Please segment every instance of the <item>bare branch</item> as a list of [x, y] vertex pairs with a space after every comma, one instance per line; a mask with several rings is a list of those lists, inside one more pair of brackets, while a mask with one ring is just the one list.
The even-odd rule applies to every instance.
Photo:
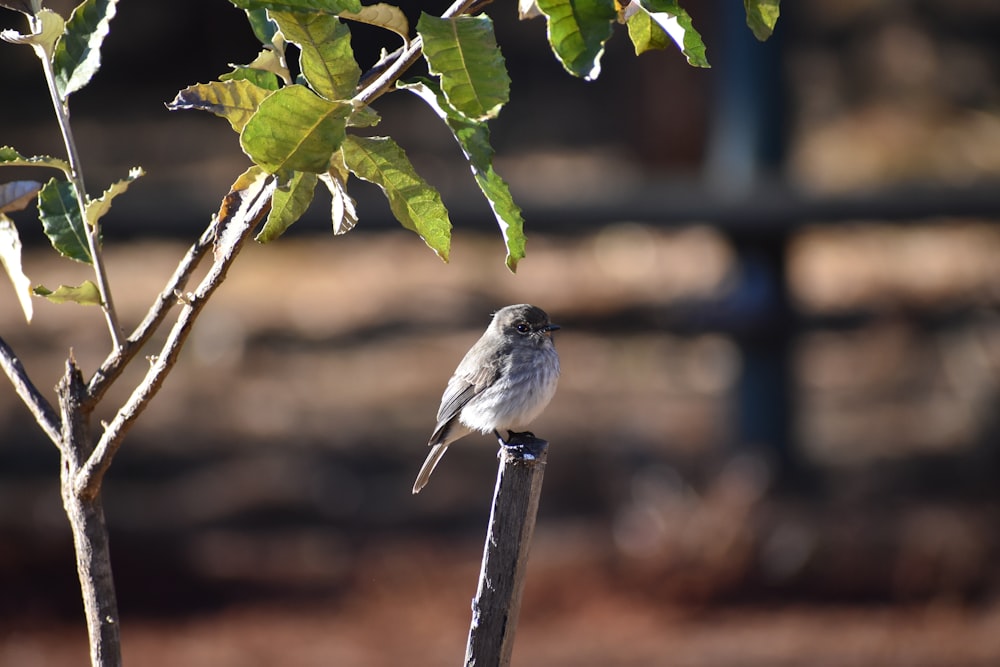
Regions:
[[170, 310], [177, 303], [176, 294], [184, 288], [194, 271], [217, 237], [220, 223], [219, 218], [215, 218], [198, 239], [189, 249], [142, 321], [118, 350], [112, 351], [95, 373], [88, 385], [88, 403], [93, 406], [100, 401], [106, 391], [121, 374], [129, 362], [149, 340], [166, 318]]
[[194, 322], [209, 298], [222, 283], [229, 268], [258, 222], [269, 211], [276, 180], [269, 178], [250, 188], [233, 216], [222, 221], [223, 228], [215, 253], [215, 262], [196, 290], [185, 298], [180, 313], [159, 354], [155, 358], [143, 380], [105, 429], [92, 454], [79, 472], [75, 481], [76, 492], [81, 498], [93, 497], [99, 492], [101, 481], [128, 428], [132, 425], [161, 387], [167, 374], [173, 366]]
[[418, 36], [411, 41], [399, 51], [395, 61], [388, 65], [377, 78], [362, 89], [354, 98], [359, 102], [365, 104], [369, 104], [383, 94], [391, 90], [396, 80], [410, 67], [418, 60], [422, 52], [422, 39]]
[[62, 442], [60, 420], [53, 407], [31, 382], [19, 358], [4, 340], [0, 337], [0, 362], [18, 394], [34, 416], [37, 422], [57, 447], [61, 447]]

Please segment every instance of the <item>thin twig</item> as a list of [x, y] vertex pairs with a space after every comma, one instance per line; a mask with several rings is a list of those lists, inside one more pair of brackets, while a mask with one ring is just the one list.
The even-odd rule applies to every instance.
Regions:
[[88, 384], [88, 402], [92, 405], [97, 403], [111, 385], [121, 374], [129, 362], [149, 340], [166, 318], [170, 310], [177, 302], [177, 293], [183, 290], [191, 276], [211, 246], [217, 236], [220, 222], [217, 216], [199, 238], [189, 249], [143, 319], [119, 349], [112, 351], [95, 373]]
[[96, 279], [102, 302], [102, 309], [108, 326], [114, 350], [121, 346], [121, 337], [118, 321], [100, 245], [100, 232], [98, 220], [92, 225], [86, 221], [86, 193], [80, 160], [70, 125], [68, 107], [60, 98], [55, 82], [55, 77], [50, 60], [46, 57], [40, 57], [57, 121], [61, 131], [71, 170], [69, 177], [74, 187], [81, 218], [85, 227], [89, 250]]
[[34, 416], [37, 422], [57, 447], [61, 447], [61, 427], [59, 417], [51, 404], [32, 383], [19, 358], [4, 340], [0, 337], [0, 363], [13, 385], [17, 393]]
[[354, 99], [362, 104], [369, 104], [385, 93], [390, 91], [396, 80], [410, 67], [418, 60], [422, 52], [422, 39], [418, 36], [403, 47], [395, 61], [384, 70], [378, 77], [359, 92]]
[[193, 324], [210, 297], [220, 285], [247, 238], [251, 235], [258, 221], [269, 211], [275, 184], [273, 177], [244, 196], [242, 204], [233, 216], [223, 223], [226, 228], [220, 236], [230, 238], [228, 242], [220, 241], [212, 267], [194, 292], [184, 296], [184, 305], [161, 350], [152, 362], [146, 376], [105, 429], [93, 452], [78, 474], [75, 483], [76, 493], [82, 497], [92, 497], [98, 493], [102, 479], [128, 428], [132, 425], [161, 387], [189, 334]]

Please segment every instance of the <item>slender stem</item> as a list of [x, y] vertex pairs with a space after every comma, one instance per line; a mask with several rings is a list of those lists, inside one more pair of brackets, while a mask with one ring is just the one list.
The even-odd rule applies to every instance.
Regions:
[[418, 36], [411, 41], [398, 52], [399, 56], [373, 81], [364, 87], [354, 98], [359, 102], [365, 104], [369, 104], [382, 95], [391, 90], [395, 82], [402, 74], [418, 60], [422, 52], [422, 39]]
[[128, 363], [149, 340], [166, 318], [170, 310], [177, 302], [177, 295], [186, 285], [191, 276], [218, 236], [221, 218], [215, 217], [199, 238], [189, 249], [142, 321], [122, 344], [120, 348], [112, 351], [95, 373], [88, 384], [88, 401], [92, 404], [96, 404], [115, 380], [119, 377]]
[[32, 383], [20, 360], [6, 342], [0, 337], [0, 365], [8, 376], [19, 396], [35, 417], [36, 421], [55, 444], [61, 446], [60, 424], [58, 416], [52, 406]]
[[182, 297], [184, 305], [160, 352], [153, 360], [145, 377], [105, 429], [94, 450], [76, 476], [75, 492], [82, 498], [94, 498], [99, 492], [102, 479], [120, 445], [125, 434], [162, 386], [167, 374], [173, 367], [195, 321], [210, 297], [223, 281], [229, 268], [257, 223], [269, 211], [276, 180], [268, 178], [266, 182], [254, 187], [233, 216], [224, 221], [215, 253], [215, 262], [195, 291]]
[[69, 177], [74, 187], [81, 217], [84, 222], [89, 250], [92, 260], [95, 276], [102, 301], [102, 307], [109, 330], [114, 348], [120, 348], [120, 330], [101, 250], [99, 221], [95, 220], [91, 226], [86, 219], [86, 193], [81, 164], [69, 120], [69, 110], [67, 104], [61, 99], [55, 83], [55, 78], [50, 59], [40, 54], [44, 74], [48, 87], [50, 96], [66, 150], [71, 170]]

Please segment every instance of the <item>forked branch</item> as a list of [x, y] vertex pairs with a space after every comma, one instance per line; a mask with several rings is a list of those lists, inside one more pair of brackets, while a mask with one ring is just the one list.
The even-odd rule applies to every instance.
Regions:
[[146, 376], [105, 429], [92, 454], [76, 476], [75, 492], [82, 498], [93, 497], [99, 492], [102, 479], [120, 445], [125, 433], [138, 417], [161, 387], [189, 334], [194, 322], [213, 293], [221, 284], [244, 243], [253, 232], [257, 223], [269, 212], [276, 179], [269, 178], [247, 190], [234, 214], [221, 220], [221, 232], [215, 247], [215, 261], [197, 289], [184, 295], [175, 295], [183, 304], [177, 319], [159, 353], [153, 358]]

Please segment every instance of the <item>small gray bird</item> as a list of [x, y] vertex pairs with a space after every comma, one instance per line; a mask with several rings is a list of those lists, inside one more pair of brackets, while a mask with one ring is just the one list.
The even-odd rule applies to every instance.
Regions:
[[508, 438], [538, 417], [554, 395], [560, 371], [559, 360], [552, 339], [552, 332], [560, 327], [551, 323], [545, 311], [529, 304], [518, 304], [505, 307], [497, 311], [485, 332], [466, 354], [450, 379], [443, 395], [437, 416], [437, 424], [428, 444], [432, 447], [415, 481], [412, 493], [417, 494], [426, 484], [435, 467], [451, 443], [473, 432], [494, 433], [501, 442], [505, 442], [500, 433], [507, 430]]

